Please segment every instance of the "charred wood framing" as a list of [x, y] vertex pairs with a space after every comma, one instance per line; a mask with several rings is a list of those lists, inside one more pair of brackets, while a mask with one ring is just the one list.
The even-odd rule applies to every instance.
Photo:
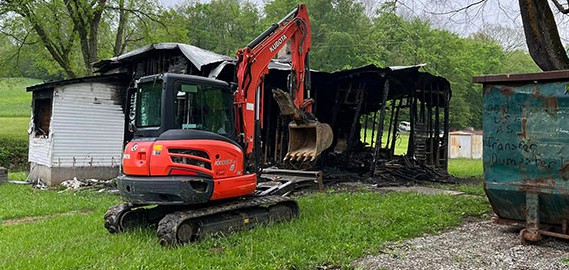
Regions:
[[373, 161], [371, 169], [371, 173], [373, 177], [378, 160], [383, 145], [382, 141], [386, 111], [387, 97], [389, 93], [389, 81], [390, 80], [386, 79], [384, 84], [381, 105], [379, 123], [379, 127], [377, 133], [376, 143], [373, 156]]
[[[446, 79], [418, 71], [420, 66], [389, 68], [379, 68], [371, 65], [365, 67], [332, 73], [326, 75], [316, 74], [313, 86], [317, 103], [330, 105], [320, 107], [316, 114], [321, 122], [329, 123], [334, 131], [334, 143], [322, 165], [341, 167], [352, 171], [367, 172], [373, 175], [395, 162], [405, 166], [417, 166], [433, 172], [425, 174], [433, 176], [435, 172], [447, 174], [448, 116], [448, 110], [451, 94], [450, 85]], [[394, 148], [401, 142], [402, 133], [408, 133], [409, 141], [406, 153], [397, 155]], [[411, 128], [407, 131], [399, 130], [398, 126], [401, 121], [408, 121]]]
[[[402, 132], [397, 129], [401, 120], [410, 122], [408, 149], [404, 155], [410, 163], [446, 171], [447, 163], [446, 151], [448, 143], [448, 107], [451, 93], [448, 80], [419, 71], [420, 66], [382, 68], [371, 65], [354, 69], [330, 73], [311, 71], [311, 95], [314, 100], [313, 112], [319, 121], [330, 124], [334, 133], [334, 142], [316, 166], [340, 167], [362, 173], [375, 171], [379, 165], [389, 164], [389, 160], [398, 160], [394, 149], [401, 141]], [[161, 43], [147, 46], [114, 58], [103, 60], [94, 64], [95, 70], [100, 74], [121, 73], [132, 77], [131, 80], [147, 75], [166, 72], [180, 73], [212, 77], [230, 82], [234, 81], [235, 62], [233, 58], [212, 53], [190, 45], [173, 43]], [[288, 125], [291, 119], [281, 115], [276, 102], [271, 95], [264, 94], [262, 98], [265, 105], [263, 121], [261, 125], [259, 161], [263, 167], [282, 166], [288, 143]], [[270, 72], [264, 79], [264, 89], [288, 89], [288, 78], [290, 67], [286, 62], [275, 61], [269, 67]], [[298, 164], [290, 169], [301, 169], [315, 164]]]

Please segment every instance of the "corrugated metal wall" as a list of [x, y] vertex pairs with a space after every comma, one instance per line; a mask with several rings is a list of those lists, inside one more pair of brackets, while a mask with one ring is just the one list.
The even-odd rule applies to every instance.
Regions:
[[472, 138], [470, 134], [450, 134], [450, 139], [449, 158], [471, 158], [472, 150], [471, 148], [472, 144], [471, 142]]
[[121, 161], [124, 127], [124, 115], [121, 107], [117, 101], [113, 99], [114, 93], [119, 90], [114, 86], [101, 83], [78, 83], [56, 87], [54, 91], [53, 113], [51, 126], [53, 142], [52, 146], [51, 167], [100, 167], [119, 166]]
[[481, 135], [473, 134], [472, 137], [472, 158], [475, 159], [482, 159], [483, 155], [483, 136]]
[[28, 161], [47, 166], [50, 166], [51, 139], [47, 138], [34, 138], [34, 134], [30, 134], [29, 145]]
[[482, 159], [482, 152], [483, 146], [482, 139], [482, 135], [465, 133], [459, 132], [449, 134], [450, 141], [449, 154], [449, 158], [453, 159], [454, 158]]

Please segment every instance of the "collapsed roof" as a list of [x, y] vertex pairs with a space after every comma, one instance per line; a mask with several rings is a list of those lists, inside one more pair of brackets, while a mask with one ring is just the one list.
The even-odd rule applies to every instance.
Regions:
[[151, 53], [155, 51], [164, 51], [179, 50], [198, 70], [202, 70], [202, 67], [213, 64], [219, 63], [228, 60], [234, 60], [235, 58], [219, 54], [191, 45], [180, 43], [156, 43], [145, 46], [115, 57], [99, 61], [92, 64], [95, 73], [104, 73], [126, 63], [135, 61], [141, 58], [145, 58]]

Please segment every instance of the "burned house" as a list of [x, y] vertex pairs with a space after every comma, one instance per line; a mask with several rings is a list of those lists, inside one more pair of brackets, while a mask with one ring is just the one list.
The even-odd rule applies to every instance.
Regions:
[[[318, 167], [331, 167], [375, 175], [377, 168], [384, 168], [386, 164], [398, 159], [409, 167], [418, 167], [443, 175], [447, 174], [448, 129], [449, 103], [451, 96], [450, 84], [446, 79], [419, 71], [422, 65], [413, 66], [380, 68], [373, 65], [330, 73], [322, 72], [312, 72], [312, 96], [315, 100], [314, 112], [320, 122], [327, 123], [333, 128], [334, 142], [324, 155]], [[266, 97], [265, 104], [271, 104], [265, 113], [265, 125], [267, 129], [263, 131], [265, 140], [263, 152], [269, 164], [284, 165], [279, 158], [286, 147], [286, 121], [281, 118], [277, 112], [269, 108], [277, 108], [275, 103]], [[400, 131], [396, 128], [401, 121], [408, 121], [410, 125], [407, 152], [403, 155], [396, 155], [395, 150], [396, 144], [400, 142]]]
[[[236, 58], [217, 54], [190, 45], [174, 43], [160, 43], [151, 45], [108, 59], [92, 64], [97, 76], [43, 84], [29, 87], [28, 91], [33, 92], [33, 113], [31, 123], [29, 159], [31, 179], [41, 178], [52, 185], [71, 178], [113, 178], [119, 174], [123, 146], [133, 135], [128, 129], [131, 98], [131, 88], [135, 80], [144, 76], [168, 72], [195, 75], [233, 82], [235, 77]], [[387, 161], [398, 157], [393, 151], [399, 134], [395, 126], [402, 120], [410, 122], [409, 147], [404, 159], [416, 165], [446, 172], [447, 160], [448, 103], [450, 98], [450, 86], [446, 79], [418, 71], [421, 66], [381, 68], [370, 66], [330, 73], [311, 71], [312, 84], [310, 95], [314, 100], [313, 112], [320, 122], [329, 123], [335, 133], [332, 147], [324, 153], [321, 163], [308, 165], [329, 166], [361, 172], [376, 172], [376, 167], [383, 167]], [[262, 95], [265, 103], [261, 155], [264, 166], [283, 166], [282, 157], [286, 154], [289, 118], [281, 116], [278, 105], [271, 95]], [[266, 90], [277, 89], [287, 89], [290, 66], [286, 60], [275, 60], [269, 66], [269, 72], [264, 81]], [[292, 169], [302, 169], [305, 164], [298, 164]]]
[[[318, 83], [318, 88], [325, 87], [326, 91], [315, 91], [315, 98], [321, 104], [334, 104], [330, 106], [321, 106], [317, 112], [321, 120], [330, 124], [334, 131], [336, 143], [331, 150], [332, 160], [339, 166], [346, 166], [367, 171], [372, 175], [384, 173], [387, 165], [398, 164], [395, 168], [409, 169], [410, 173], [418, 172], [428, 178], [447, 175], [448, 156], [449, 104], [451, 96], [450, 83], [444, 78], [419, 71], [423, 65], [381, 68], [371, 65], [359, 68], [324, 75], [326, 83]], [[403, 120], [411, 126], [408, 132], [408, 146], [405, 154], [396, 155], [395, 150], [396, 144], [401, 142], [401, 131], [398, 127]], [[406, 178], [405, 173], [399, 173], [394, 170], [387, 170]]]
[[[45, 83], [28, 87], [27, 91], [32, 92], [32, 116], [30, 122], [28, 160], [30, 164], [29, 179], [41, 179], [49, 185], [55, 185], [65, 180], [75, 178], [89, 178], [108, 179], [116, 177], [120, 172], [122, 151], [125, 144], [132, 136], [132, 132], [128, 130], [129, 100], [130, 94], [128, 89], [133, 86], [135, 80], [143, 76], [167, 72], [195, 75], [216, 78], [232, 82], [235, 63], [235, 59], [186, 44], [172, 43], [160, 43], [147, 46], [116, 57], [96, 62], [93, 66], [97, 76]], [[279, 70], [288, 68], [287, 64], [271, 63], [271, 70], [285, 74]]]
[[[125, 74], [131, 77], [133, 81], [143, 76], [168, 72], [172, 73], [187, 74], [209, 77], [212, 72], [221, 63], [225, 61], [233, 61], [234, 58], [214, 53], [191, 45], [178, 43], [158, 43], [146, 46], [109, 59], [102, 60], [93, 64], [94, 72], [102, 75], [111, 74]], [[231, 76], [230, 80], [232, 80], [233, 73]]]

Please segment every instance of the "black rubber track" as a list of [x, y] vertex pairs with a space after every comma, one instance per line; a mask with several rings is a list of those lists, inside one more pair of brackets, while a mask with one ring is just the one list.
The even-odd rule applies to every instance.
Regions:
[[168, 214], [158, 223], [157, 234], [160, 244], [164, 246], [176, 246], [186, 244], [178, 240], [177, 233], [177, 228], [183, 223], [192, 219], [198, 220], [199, 218], [236, 210], [260, 206], [269, 208], [271, 206], [279, 204], [286, 205], [293, 210], [290, 218], [298, 217], [299, 213], [299, 208], [297, 202], [289, 198], [280, 196], [264, 196], [262, 197], [245, 197], [237, 200], [214, 206], [191, 210], [183, 211], [179, 211]]

